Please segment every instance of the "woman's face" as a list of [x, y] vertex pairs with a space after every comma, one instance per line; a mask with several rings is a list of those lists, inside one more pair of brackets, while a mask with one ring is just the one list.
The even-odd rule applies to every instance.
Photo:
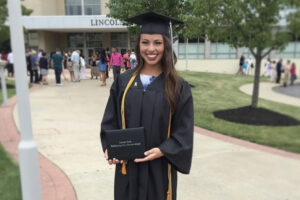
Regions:
[[163, 36], [160, 34], [141, 34], [139, 46], [140, 46], [140, 54], [141, 56], [147, 64], [151, 65], [155, 65], [159, 63], [160, 63], [161, 60], [164, 52], [164, 43]]
[[112, 53], [116, 53], [116, 49], [114, 48], [112, 48]]

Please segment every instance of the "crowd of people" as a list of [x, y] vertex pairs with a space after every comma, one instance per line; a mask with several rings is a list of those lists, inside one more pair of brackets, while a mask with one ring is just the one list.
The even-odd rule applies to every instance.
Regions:
[[271, 82], [275, 82], [279, 84], [281, 83], [281, 78], [283, 73], [283, 78], [282, 82], [284, 87], [287, 87], [288, 85], [294, 85], [294, 83], [297, 78], [296, 71], [296, 65], [295, 63], [290, 61], [291, 60], [287, 60], [285, 64], [284, 64], [282, 59], [280, 59], [276, 62], [274, 59], [273, 61], [269, 58], [265, 64], [264, 71], [264, 76], [265, 76], [269, 77]]
[[[269, 77], [269, 78], [271, 82], [275, 82], [279, 84], [282, 83], [285, 88], [289, 85], [294, 85], [295, 80], [297, 79], [296, 70], [296, 65], [293, 61], [293, 63], [289, 60], [288, 59], [284, 65], [283, 60], [284, 59], [280, 59], [276, 62], [274, 59], [273, 61], [269, 58], [268, 58], [266, 64], [265, 62], [263, 76]], [[254, 63], [252, 58], [250, 55], [246, 60], [244, 56], [240, 57], [239, 65], [239, 69], [237, 73], [235, 74], [250, 75], [251, 75], [254, 68]], [[283, 78], [281, 81], [282, 73], [283, 74]]]
[[[28, 74], [31, 83], [48, 85], [47, 77], [49, 73], [50, 68], [54, 69], [55, 73], [56, 85], [62, 87], [61, 78], [65, 81], [78, 82], [81, 80], [86, 79], [86, 73], [87, 63], [80, 50], [77, 50], [62, 52], [58, 47], [55, 52], [48, 54], [41, 49], [38, 52], [33, 49], [26, 49], [26, 62]], [[137, 63], [134, 51], [126, 50], [123, 55], [118, 52], [117, 48], [112, 48], [112, 52], [111, 54], [108, 48], [97, 51], [93, 54], [91, 63], [88, 63], [91, 68], [91, 79], [100, 77], [101, 85], [99, 86], [106, 86], [106, 80], [109, 76], [110, 69], [114, 70], [113, 71], [114, 80], [122, 71], [135, 68]], [[6, 66], [8, 77], [14, 77], [13, 55], [12, 52], [6, 53], [1, 53], [1, 60], [7, 61], [7, 66]], [[69, 71], [69, 78], [67, 78], [67, 71]]]

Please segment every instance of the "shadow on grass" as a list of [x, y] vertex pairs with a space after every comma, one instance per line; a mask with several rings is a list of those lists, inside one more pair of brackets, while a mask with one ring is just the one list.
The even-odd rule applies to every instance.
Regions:
[[295, 126], [300, 125], [300, 121], [290, 116], [286, 115], [263, 108], [253, 108], [250, 106], [245, 106], [247, 107], [242, 107], [231, 109], [221, 110], [213, 112], [214, 116], [221, 119], [232, 122], [250, 125], [254, 125], [261, 126], [259, 125], [270, 126]]

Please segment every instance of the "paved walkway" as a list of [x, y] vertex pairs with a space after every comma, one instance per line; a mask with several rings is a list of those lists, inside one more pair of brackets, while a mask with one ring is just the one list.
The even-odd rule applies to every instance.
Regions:
[[[261, 98], [272, 101], [291, 105], [298, 106], [300, 107], [300, 101], [299, 97], [297, 97], [278, 92], [274, 91], [274, 89], [278, 87], [278, 84], [269, 82], [261, 82], [260, 85], [259, 98]], [[241, 86], [239, 89], [243, 92], [249, 95], [252, 95], [253, 88], [253, 84], [248, 84]], [[284, 89], [289, 90], [289, 94], [290, 93], [294, 91], [297, 92], [290, 86], [287, 87], [282, 89]], [[299, 89], [300, 89], [300, 87], [298, 86], [292, 86]]]
[[299, 98], [300, 101], [300, 83], [298, 83], [292, 86], [285, 87], [281, 86], [277, 86], [273, 88], [272, 87], [273, 91], [283, 94], [290, 96]]
[[[43, 86], [36, 91], [31, 93], [30, 97], [32, 112], [34, 137], [39, 149], [40, 153], [60, 167], [72, 182], [79, 200], [113, 199], [113, 185], [114, 167], [108, 165], [104, 158], [101, 148], [99, 138], [100, 123], [107, 100], [112, 79], [109, 78], [107, 87], [100, 87], [99, 81], [93, 80], [84, 80], [79, 83], [66, 83], [61, 87], [56, 87], [53, 82], [48, 86]], [[195, 134], [192, 170], [190, 175], [179, 175], [178, 192], [178, 200], [187, 200], [201, 199], [210, 200], [251, 200], [255, 199], [274, 200], [281, 200], [285, 199], [294, 200], [300, 199], [299, 187], [300, 183], [300, 155], [290, 153], [235, 139], [195, 127]], [[17, 122], [17, 113], [15, 108], [14, 116]]]

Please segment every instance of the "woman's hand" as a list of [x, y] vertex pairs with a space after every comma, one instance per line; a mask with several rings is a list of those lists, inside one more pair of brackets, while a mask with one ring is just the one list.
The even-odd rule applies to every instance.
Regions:
[[122, 165], [123, 161], [124, 160], [119, 160], [114, 158], [112, 159], [108, 159], [108, 152], [106, 148], [105, 153], [105, 158], [108, 162], [110, 165], [115, 164], [120, 164], [121, 163]]
[[163, 154], [159, 148], [154, 148], [150, 149], [149, 151], [147, 151], [144, 153], [146, 157], [142, 158], [138, 158], [133, 161], [136, 162], [145, 162], [153, 160], [159, 158], [163, 156]]

